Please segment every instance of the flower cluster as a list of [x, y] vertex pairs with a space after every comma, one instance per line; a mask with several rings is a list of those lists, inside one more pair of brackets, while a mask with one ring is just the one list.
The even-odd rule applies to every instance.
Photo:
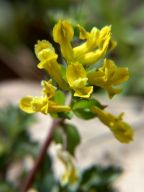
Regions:
[[[42, 97], [31, 97], [33, 96], [24, 97], [20, 102], [20, 108], [26, 112], [31, 113], [38, 112], [42, 112], [43, 114], [65, 112], [72, 110], [72, 106], [61, 105], [55, 101], [56, 88], [53, 84], [53, 82], [62, 90], [71, 92], [73, 96], [82, 99], [86, 99], [90, 100], [93, 90], [94, 86], [100, 87], [104, 89], [108, 92], [109, 97], [112, 98], [116, 94], [120, 93], [121, 89], [116, 87], [114, 87], [128, 80], [129, 75], [127, 67], [119, 67], [111, 60], [107, 58], [107, 54], [116, 46], [116, 42], [112, 39], [111, 26], [105, 26], [100, 30], [95, 27], [92, 28], [90, 32], [86, 31], [81, 25], [77, 25], [79, 32], [80, 45], [72, 46], [72, 40], [74, 36], [74, 29], [69, 22], [64, 20], [60, 20], [53, 28], [53, 37], [54, 41], [60, 45], [60, 49], [63, 57], [63, 62], [61, 63], [58, 62], [58, 56], [53, 46], [49, 41], [45, 40], [38, 41], [35, 47], [35, 53], [39, 61], [37, 66], [39, 69], [43, 69], [47, 71], [52, 80], [46, 81], [42, 81]], [[96, 114], [96, 115], [104, 124], [108, 126], [115, 136], [120, 142], [127, 143], [132, 140], [133, 136], [133, 131], [131, 127], [126, 123], [122, 119], [122, 115], [116, 117], [95, 106], [91, 108], [92, 112]]]
[[[105, 111], [103, 106], [95, 99], [91, 98], [94, 86], [102, 88], [106, 90], [111, 99], [116, 94], [120, 93], [121, 89], [116, 87], [114, 87], [128, 80], [129, 75], [127, 67], [119, 67], [111, 60], [107, 58], [108, 53], [116, 47], [116, 42], [112, 39], [111, 26], [105, 26], [100, 30], [94, 27], [88, 33], [82, 26], [78, 25], [80, 45], [72, 46], [72, 40], [74, 36], [74, 29], [69, 22], [60, 20], [53, 28], [53, 40], [59, 44], [63, 59], [62, 63], [58, 63], [58, 56], [53, 46], [49, 41], [45, 40], [38, 41], [35, 47], [35, 53], [39, 61], [37, 68], [46, 70], [50, 77], [50, 80], [45, 80], [41, 82], [42, 90], [41, 96], [27, 96], [21, 99], [19, 105], [22, 110], [28, 113], [40, 112], [44, 114], [50, 114], [56, 117], [60, 117], [60, 113], [66, 114], [67, 112], [72, 111], [77, 115], [77, 114], [84, 119], [96, 117], [104, 124], [109, 127], [114, 136], [122, 143], [128, 143], [133, 140], [133, 130], [129, 124], [123, 121], [123, 112], [119, 116], [115, 116]], [[65, 170], [64, 174], [62, 175], [61, 182], [64, 184], [69, 183], [74, 184], [76, 181], [78, 176], [76, 168], [73, 162], [72, 156], [60, 146], [57, 151], [57, 158], [63, 163]], [[72, 93], [72, 101], [69, 105], [65, 105], [64, 99], [61, 103], [55, 98], [59, 96], [60, 90], [70, 92]], [[76, 105], [74, 105], [75, 101], [76, 99]], [[78, 98], [74, 99], [74, 97]]]
[[74, 96], [84, 98], [89, 98], [93, 91], [93, 86], [98, 86], [106, 89], [110, 97], [120, 92], [120, 89], [116, 89], [112, 87], [128, 80], [128, 69], [123, 67], [117, 67], [113, 61], [106, 59], [103, 62], [102, 67], [98, 68], [97, 67], [93, 70], [89, 70], [90, 66], [91, 66], [101, 59], [105, 57], [107, 53], [113, 49], [116, 45], [116, 42], [112, 38], [111, 30], [111, 26], [104, 27], [100, 30], [95, 27], [93, 27], [91, 31], [87, 32], [82, 26], [78, 25], [79, 33], [79, 38], [84, 42], [78, 46], [72, 47], [72, 39], [74, 35], [74, 30], [72, 26], [69, 22], [60, 20], [55, 26], [53, 30], [53, 37], [55, 41], [60, 45], [61, 50], [65, 63], [65, 67], [57, 62], [57, 58], [58, 56], [55, 52], [54, 48], [51, 43], [45, 40], [39, 41], [35, 46], [35, 51], [36, 55], [40, 62], [38, 65], [38, 68], [46, 70], [49, 74], [57, 83], [62, 89], [70, 90], [74, 91]]
[[59, 105], [59, 104], [55, 102], [53, 98], [54, 98], [56, 91], [56, 87], [52, 85], [51, 81], [43, 81], [41, 82], [42, 88], [42, 96], [40, 97], [33, 96], [29, 96], [22, 98], [19, 105], [22, 110], [28, 113], [40, 112], [44, 114], [46, 114], [54, 112], [66, 112], [70, 111], [70, 107], [68, 106], [63, 105]]

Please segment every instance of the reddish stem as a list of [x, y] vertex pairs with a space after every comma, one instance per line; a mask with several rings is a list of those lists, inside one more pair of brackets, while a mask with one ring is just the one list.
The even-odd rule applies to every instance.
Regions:
[[21, 192], [27, 192], [28, 188], [29, 190], [30, 188], [31, 187], [35, 177], [38, 171], [41, 166], [42, 163], [44, 159], [48, 149], [52, 140], [52, 136], [54, 131], [63, 120], [61, 119], [57, 119], [59, 120], [54, 120], [51, 126], [50, 131], [49, 131], [46, 139], [41, 149], [40, 154], [39, 154], [37, 159], [36, 160], [34, 165], [23, 186]]

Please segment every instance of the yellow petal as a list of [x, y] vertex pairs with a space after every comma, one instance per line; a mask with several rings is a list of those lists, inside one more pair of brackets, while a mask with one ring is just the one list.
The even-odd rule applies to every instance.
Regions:
[[54, 26], [53, 31], [53, 35], [54, 41], [60, 44], [61, 50], [64, 57], [68, 62], [72, 60], [73, 60], [73, 51], [70, 41], [71, 43], [71, 40], [74, 34], [74, 31], [72, 26], [69, 22], [64, 20], [64, 21], [61, 20]]
[[22, 98], [19, 103], [19, 105], [20, 109], [27, 113], [34, 113], [35, 112], [32, 107], [31, 103], [33, 99], [33, 97], [32, 96], [28, 96], [23, 98]]
[[50, 98], [54, 97], [56, 91], [56, 87], [52, 85], [52, 81], [51, 80], [49, 81], [44, 81], [44, 79], [41, 83], [42, 87], [43, 87], [42, 91], [43, 95], [48, 97], [48, 99], [52, 99]]
[[89, 35], [89, 31], [88, 33], [81, 25], [77, 25], [79, 29], [79, 30], [80, 31], [79, 38], [83, 40], [88, 39]]
[[123, 121], [118, 121], [118, 122], [114, 124], [111, 128], [111, 130], [116, 138], [122, 143], [128, 143], [133, 140], [134, 133], [130, 125], [127, 123]]
[[88, 80], [86, 72], [82, 64], [81, 64], [77, 62], [75, 63], [71, 63], [73, 64], [68, 65], [66, 73], [67, 80], [71, 88], [75, 91], [74, 96], [86, 98], [90, 97], [90, 95], [93, 91], [93, 87], [92, 86], [86, 87], [87, 81]]
[[66, 90], [68, 89], [68, 85], [67, 84], [62, 77], [61, 67], [56, 60], [52, 59], [47, 59], [49, 60], [46, 60], [38, 64], [38, 68], [43, 69], [45, 69], [49, 74], [58, 84], [62, 89], [66, 89]]
[[59, 20], [59, 22], [54, 26], [53, 31], [53, 35], [54, 39], [56, 42], [61, 43], [61, 42], [66, 40], [67, 41], [71, 41], [71, 40], [73, 37], [74, 33], [72, 25], [67, 21], [65, 20], [61, 21], [63, 20]]
[[86, 72], [84, 68], [81, 63], [75, 62], [77, 63], [73, 63], [69, 65], [68, 65], [66, 73], [66, 77], [69, 84], [72, 88], [81, 88], [85, 86], [87, 82], [88, 79], [87, 76]]
[[57, 59], [57, 56], [53, 47], [51, 43], [45, 40], [41, 40], [43, 41], [38, 41], [36, 45], [35, 46], [35, 53], [37, 57], [40, 61], [43, 61], [50, 58], [51, 57], [55, 57], [53, 58]]
[[93, 107], [92, 111], [96, 113], [99, 119], [107, 126], [108, 126], [113, 133], [116, 138], [122, 143], [128, 143], [133, 140], [133, 138], [134, 132], [132, 128], [128, 123], [124, 122], [122, 118], [123, 114], [121, 114], [117, 117], [95, 106], [96, 107]]
[[85, 65], [89, 65], [94, 63], [96, 62], [105, 55], [108, 49], [109, 44], [111, 39], [111, 27], [109, 26], [105, 26], [107, 27], [104, 27], [100, 30], [97, 41], [96, 41], [98, 48], [94, 51], [89, 52], [86, 54], [85, 55], [83, 58], [81, 58], [80, 62]]
[[60, 65], [57, 63], [57, 59], [58, 55], [55, 53], [54, 49], [51, 44], [47, 41], [45, 40], [41, 40], [43, 41], [38, 41], [38, 42], [35, 46], [35, 52], [40, 61], [42, 61], [36, 66], [40, 69], [45, 69], [53, 79], [57, 82], [60, 87], [66, 89], [67, 86], [65, 82], [62, 78], [61, 69]]
[[90, 32], [88, 32], [81, 26], [79, 24], [78, 27], [80, 32], [80, 36], [79, 34], [80, 39], [86, 40], [86, 42], [85, 42], [80, 45], [73, 48], [74, 54], [74, 56], [75, 60], [79, 58], [84, 56], [85, 53], [92, 51], [97, 47], [97, 41], [99, 33], [99, 30], [96, 28], [94, 26]]
[[101, 67], [101, 71], [104, 71], [104, 73], [107, 69], [107, 74], [105, 72], [105, 75], [107, 75], [107, 81], [107, 85], [117, 85], [128, 80], [129, 77], [128, 68], [124, 67], [117, 67], [113, 61], [108, 59], [105, 59], [104, 62], [104, 64], [102, 68]]
[[112, 77], [111, 75], [111, 82], [114, 84], [112, 85], [117, 85], [121, 83], [125, 82], [129, 79], [129, 75], [128, 68], [124, 67], [121, 67], [117, 68], [117, 69], [113, 75]]
[[31, 103], [32, 107], [35, 112], [40, 112], [44, 114], [48, 114], [49, 101], [47, 97], [33, 97], [33, 99]]
[[56, 103], [53, 101], [49, 101], [49, 110], [50, 114], [52, 112], [69, 112], [71, 110], [70, 106], [64, 105], [60, 105]]
[[116, 94], [120, 93], [121, 91], [121, 89], [114, 88], [111, 86], [114, 86], [124, 82], [128, 80], [129, 76], [128, 71], [128, 69], [124, 67], [117, 67], [113, 61], [108, 59], [105, 59], [102, 67], [101, 67], [96, 71], [89, 72], [87, 75], [89, 84], [99, 86], [106, 89], [108, 92], [110, 98], [111, 98]]
[[107, 26], [103, 27], [100, 31], [100, 32], [98, 40], [98, 45], [101, 50], [104, 49], [108, 48], [109, 43], [111, 38], [111, 26]]
[[89, 86], [87, 87], [80, 88], [78, 89], [74, 89], [75, 91], [74, 96], [79, 97], [85, 98], [89, 98], [93, 91], [93, 86]]
[[120, 92], [123, 90], [120, 88], [114, 88], [110, 86], [104, 88], [107, 90], [110, 100], [114, 95], [121, 93]]
[[81, 57], [78, 58], [80, 59], [78, 59], [80, 63], [82, 63], [84, 65], [88, 65], [86, 66], [93, 64], [94, 64], [101, 58], [105, 55], [106, 51], [106, 49], [98, 49], [94, 51], [92, 51], [87, 53]]
[[99, 70], [97, 71], [93, 71], [88, 73], [87, 75], [89, 84], [98, 86], [103, 87], [105, 86], [106, 82], [106, 78], [104, 73], [102, 73], [104, 72]]
[[62, 146], [62, 144], [61, 146], [60, 144], [56, 146], [56, 152], [58, 160], [60, 160], [60, 161], [64, 167], [64, 174], [63, 172], [60, 182], [61, 180], [62, 185], [71, 184], [69, 185], [74, 184], [78, 181], [78, 173], [74, 163], [73, 158], [68, 151], [65, 151]]

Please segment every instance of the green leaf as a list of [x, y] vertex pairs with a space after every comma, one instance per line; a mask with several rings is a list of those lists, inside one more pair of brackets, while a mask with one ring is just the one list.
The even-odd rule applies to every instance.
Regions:
[[65, 103], [65, 96], [63, 92], [59, 90], [57, 91], [56, 92], [56, 93], [54, 97], [54, 101], [59, 104], [62, 105]]
[[0, 125], [1, 125], [0, 129], [3, 134], [8, 137], [13, 138], [14, 138], [19, 135], [22, 131], [26, 130], [29, 125], [35, 121], [35, 119], [34, 115], [27, 114], [20, 110], [18, 107], [10, 105], [11, 106], [5, 107], [7, 108], [0, 109]]
[[70, 119], [68, 120], [72, 119], [73, 115], [72, 111], [68, 112], [63, 112], [57, 113], [57, 114], [59, 118]]
[[65, 132], [67, 140], [67, 150], [73, 155], [74, 155], [76, 147], [79, 145], [81, 140], [80, 135], [77, 129], [74, 125], [70, 124], [66, 124], [64, 128], [65, 128]]
[[58, 190], [54, 190], [57, 189], [57, 184], [56, 180], [55, 175], [52, 168], [52, 160], [50, 156], [50, 155], [47, 154], [44, 159], [40, 169], [38, 173], [37, 172], [37, 177], [35, 179], [34, 184], [34, 188], [35, 188], [39, 191], [46, 192], [44, 191], [48, 192], [47, 191], [53, 192]]
[[105, 106], [101, 105], [100, 102], [96, 101], [98, 100], [93, 99], [87, 100], [83, 99], [78, 101], [76, 100], [74, 103], [72, 107], [73, 111], [77, 117], [78, 116], [80, 118], [88, 120], [88, 119], [92, 119], [92, 118], [96, 117], [96, 114], [91, 111], [91, 109], [93, 106], [97, 106], [102, 109], [104, 109]]
[[2, 180], [0, 183], [0, 192], [15, 192], [14, 187], [9, 183], [5, 181], [3, 182]]
[[93, 165], [95, 166], [90, 167], [82, 172], [80, 184], [79, 188], [82, 189], [86, 189], [83, 191], [91, 191], [93, 189], [94, 191], [98, 191], [105, 192], [105, 191], [110, 192], [115, 191], [112, 184], [117, 178], [121, 173], [122, 171], [119, 167], [111, 166], [104, 167], [97, 165], [99, 166]]
[[62, 128], [60, 127], [58, 127], [58, 128], [54, 130], [53, 135], [53, 140], [57, 143], [59, 143], [63, 145], [64, 143], [64, 132]]
[[74, 155], [76, 147], [77, 147], [79, 143], [80, 145], [80, 135], [77, 129], [74, 125], [70, 124], [64, 124], [63, 127], [59, 127], [56, 129], [55, 130], [53, 134], [53, 140], [57, 143], [59, 143], [63, 145], [66, 145], [66, 149], [73, 155]]

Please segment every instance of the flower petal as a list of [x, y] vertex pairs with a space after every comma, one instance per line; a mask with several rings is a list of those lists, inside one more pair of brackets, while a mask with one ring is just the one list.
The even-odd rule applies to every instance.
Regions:
[[81, 64], [77, 62], [76, 63], [72, 63], [69, 65], [68, 65], [66, 73], [66, 77], [69, 84], [72, 88], [81, 88], [85, 86], [87, 82], [88, 79], [87, 76], [86, 72], [82, 64]]
[[32, 107], [35, 112], [40, 112], [44, 114], [48, 114], [49, 110], [48, 112], [49, 105], [49, 101], [47, 97], [33, 97], [33, 99], [31, 103]]
[[85, 42], [80, 45], [73, 48], [74, 54], [74, 56], [75, 60], [79, 58], [79, 57], [83, 57], [85, 53], [93, 51], [97, 46], [97, 41], [99, 33], [99, 30], [95, 27], [94, 26], [90, 32], [88, 32], [81, 26], [79, 24], [78, 27], [80, 32], [80, 36], [79, 34], [80, 39], [85, 40], [87, 41]]
[[46, 60], [42, 62], [41, 61], [38, 65], [38, 68], [43, 69], [45, 69], [49, 74], [58, 84], [62, 89], [66, 89], [66, 90], [68, 89], [68, 85], [67, 84], [62, 77], [62, 72], [60, 64], [58, 64], [58, 62], [54, 59], [50, 59]]
[[41, 40], [43, 41], [38, 41], [36, 45], [35, 46], [35, 53], [37, 57], [40, 61], [43, 61], [49, 58], [54, 57], [56, 60], [57, 58], [57, 56], [53, 47], [51, 43], [45, 40]]
[[85, 98], [89, 98], [91, 94], [93, 91], [93, 86], [89, 86], [87, 87], [80, 88], [78, 89], [74, 89], [75, 91], [74, 96]]
[[121, 91], [121, 89], [114, 88], [111, 86], [114, 86], [124, 82], [128, 80], [129, 76], [128, 71], [128, 69], [124, 67], [117, 67], [113, 61], [108, 59], [105, 59], [102, 67], [101, 67], [96, 71], [89, 72], [87, 75], [89, 84], [99, 86], [106, 89], [107, 90], [110, 97], [111, 98], [116, 94], [120, 93]]
[[23, 98], [22, 98], [19, 103], [19, 105], [20, 109], [27, 113], [34, 113], [35, 112], [32, 107], [31, 103], [33, 99], [33, 97], [32, 96], [28, 96]]
[[69, 112], [71, 110], [70, 106], [64, 105], [60, 105], [53, 101], [49, 101], [49, 110], [50, 114], [52, 112]]
[[61, 50], [64, 57], [67, 61], [68, 62], [72, 60], [73, 60], [73, 51], [70, 41], [71, 43], [71, 40], [74, 34], [74, 31], [72, 25], [67, 21], [63, 21], [61, 20], [54, 26], [53, 31], [53, 35], [54, 41], [60, 44]]
[[64, 168], [64, 172], [61, 178], [61, 181], [62, 185], [71, 184], [75, 184], [78, 180], [78, 175], [77, 170], [74, 163], [73, 158], [68, 151], [65, 151], [62, 146], [62, 144], [61, 146], [60, 144], [56, 146], [56, 153], [58, 160], [61, 160], [59, 161], [63, 164]]
[[132, 127], [127, 123], [123, 121], [122, 116], [123, 118], [123, 113], [121, 114], [117, 117], [95, 106], [94, 106], [92, 110], [92, 111], [96, 113], [99, 119], [107, 126], [108, 126], [116, 138], [122, 143], [128, 143], [133, 140], [133, 137], [134, 133]]
[[50, 99], [54, 97], [56, 91], [56, 87], [52, 85], [51, 79], [50, 81], [44, 81], [44, 79], [41, 83], [42, 87], [43, 87], [42, 91], [43, 95], [48, 97], [48, 99]]

